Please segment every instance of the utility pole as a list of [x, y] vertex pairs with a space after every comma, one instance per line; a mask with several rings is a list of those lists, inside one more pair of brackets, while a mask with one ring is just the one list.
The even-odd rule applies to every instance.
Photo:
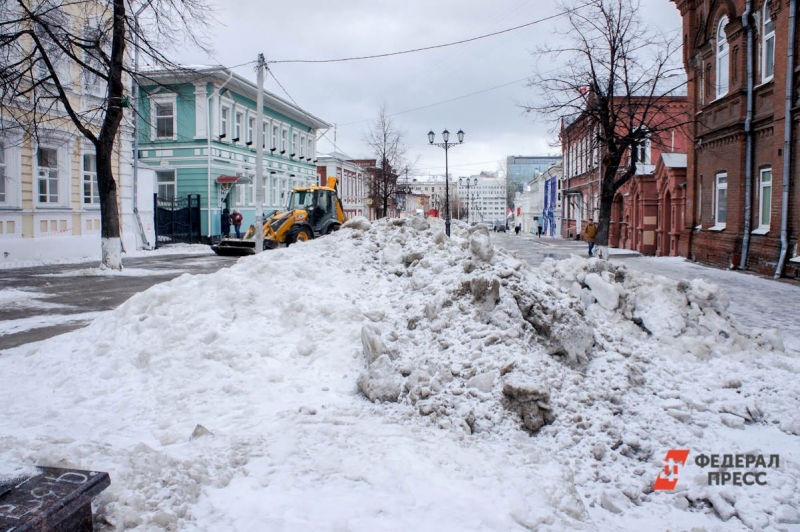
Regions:
[[255, 215], [254, 232], [256, 254], [263, 250], [263, 165], [263, 146], [264, 142], [263, 135], [263, 89], [265, 69], [265, 61], [263, 53], [258, 55], [257, 78], [257, 103], [256, 134], [256, 166], [254, 190]]

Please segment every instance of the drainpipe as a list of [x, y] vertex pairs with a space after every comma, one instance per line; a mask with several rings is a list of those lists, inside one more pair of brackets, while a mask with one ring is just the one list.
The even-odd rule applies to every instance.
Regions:
[[222, 91], [231, 80], [233, 76], [233, 72], [231, 69], [228, 79], [216, 90], [212, 89], [211, 93], [207, 98], [207, 106], [206, 110], [207, 118], [207, 214], [207, 226], [208, 230], [207, 237], [211, 242], [212, 232], [211, 203], [211, 178], [212, 170], [211, 165], [212, 161], [211, 154], [211, 145], [212, 127], [211, 118], [212, 114], [211, 109], [211, 99], [217, 94], [221, 95]]
[[133, 211], [137, 224], [141, 240], [145, 249], [150, 249], [150, 245], [147, 239], [139, 213], [138, 206], [138, 176], [139, 142], [138, 116], [139, 108], [139, 92], [140, 92], [138, 79], [139, 53], [139, 26], [138, 17], [144, 10], [150, 6], [151, 0], [139, 8], [134, 14], [134, 64], [133, 87], [134, 116], [133, 125], [133, 189], [132, 193], [133, 197]]
[[793, 118], [792, 113], [792, 100], [794, 89], [794, 55], [796, 20], [796, 0], [790, 0], [789, 13], [789, 35], [787, 53], [786, 81], [785, 94], [785, 123], [783, 157], [782, 196], [781, 225], [781, 250], [777, 268], [774, 275], [776, 279], [781, 277], [785, 264], [788, 247], [788, 218], [790, 175], [791, 151]]
[[752, 178], [753, 142], [752, 124], [753, 112], [753, 79], [754, 75], [753, 68], [753, 26], [751, 18], [752, 12], [752, 0], [747, 0], [746, 9], [742, 16], [742, 22], [747, 32], [746, 81], [747, 85], [746, 102], [746, 117], [744, 127], [746, 138], [745, 165], [745, 200], [744, 223], [739, 269], [744, 270], [746, 266], [750, 238], [752, 202]]

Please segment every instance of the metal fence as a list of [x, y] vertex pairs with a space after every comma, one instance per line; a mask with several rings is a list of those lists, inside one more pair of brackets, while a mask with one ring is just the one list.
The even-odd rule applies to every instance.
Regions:
[[173, 243], [201, 243], [200, 205], [200, 194], [190, 194], [182, 198], [163, 198], [154, 193], [154, 223], [156, 235], [156, 248]]

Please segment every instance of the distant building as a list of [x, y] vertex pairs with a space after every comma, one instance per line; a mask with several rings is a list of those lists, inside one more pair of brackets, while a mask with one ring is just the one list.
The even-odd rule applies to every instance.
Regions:
[[529, 183], [536, 175], [541, 174], [552, 164], [557, 164], [561, 162], [562, 156], [508, 156], [506, 161], [507, 171], [507, 179], [508, 183], [514, 183], [517, 187], [517, 192], [523, 192], [525, 185]]
[[493, 173], [484, 171], [479, 174], [458, 180], [458, 196], [461, 203], [465, 205], [468, 214], [467, 219], [472, 222], [492, 223], [496, 221], [506, 222], [506, 180], [498, 177]]
[[369, 217], [369, 210], [367, 205], [368, 187], [368, 173], [364, 167], [354, 163], [350, 157], [340, 152], [336, 152], [323, 156], [317, 156], [317, 171], [320, 185], [327, 185], [327, 177], [335, 177], [339, 179], [339, 192], [345, 216], [349, 218], [357, 216]]

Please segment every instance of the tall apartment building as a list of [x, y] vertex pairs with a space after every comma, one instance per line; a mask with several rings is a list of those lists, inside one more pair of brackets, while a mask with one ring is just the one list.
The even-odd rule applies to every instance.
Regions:
[[515, 184], [518, 192], [523, 192], [525, 186], [538, 174], [542, 174], [550, 165], [560, 163], [562, 158], [561, 156], [508, 156], [506, 160], [506, 168], [507, 180], [509, 184]]

